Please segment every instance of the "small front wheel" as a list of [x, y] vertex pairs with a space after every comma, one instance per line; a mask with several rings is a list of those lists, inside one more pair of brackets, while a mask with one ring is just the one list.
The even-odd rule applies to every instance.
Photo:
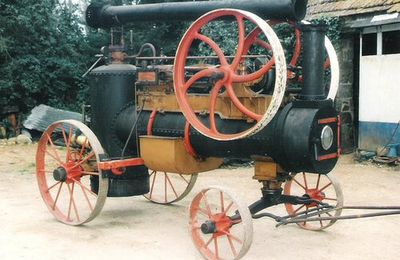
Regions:
[[[341, 215], [343, 204], [343, 195], [340, 184], [336, 180], [331, 174], [315, 174], [302, 172], [304, 173], [292, 174], [291, 179], [285, 183], [284, 190], [284, 195], [305, 196], [316, 201], [332, 205], [335, 209], [335, 211], [318, 214], [317, 217], [324, 217], [322, 216], [330, 217], [334, 216], [336, 217]], [[298, 223], [298, 226], [307, 230], [313, 230], [315, 231], [324, 229], [334, 224], [337, 220], [320, 220], [322, 221], [304, 222]], [[288, 203], [284, 205], [289, 215], [295, 215], [300, 212], [310, 210], [317, 207], [317, 203], [298, 205], [293, 205]]]
[[252, 218], [249, 209], [242, 201], [238, 200], [234, 193], [229, 189], [222, 187], [211, 187], [200, 191], [193, 200], [190, 207], [190, 232], [194, 243], [196, 247], [203, 256], [208, 259], [239, 259], [245, 255], [251, 246], [253, 234]]

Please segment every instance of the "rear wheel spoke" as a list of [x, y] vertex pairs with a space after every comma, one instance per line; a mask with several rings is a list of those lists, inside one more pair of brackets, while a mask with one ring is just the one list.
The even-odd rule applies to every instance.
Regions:
[[81, 146], [81, 149], [79, 155], [79, 159], [80, 161], [83, 157], [83, 154], [85, 150], [87, 144], [87, 140], [88, 141], [86, 137], [85, 136], [85, 140], [84, 142]]
[[[49, 144], [50, 142], [50, 147], [53, 152], [54, 152], [54, 157], [52, 158], [54, 158], [62, 165], [63, 163], [61, 159], [53, 142], [51, 139], [51, 137], [46, 133]], [[49, 151], [48, 154], [50, 155]]]
[[93, 207], [84, 188], [83, 187], [83, 186], [78, 184], [80, 187], [82, 191], [82, 193], [83, 193], [86, 200], [91, 211], [93, 211]]
[[78, 212], [74, 198], [74, 187], [75, 187], [74, 183], [71, 184], [72, 188], [71, 188], [68, 183], [67, 186], [69, 191], [70, 197], [70, 204], [68, 212], [69, 216], [70, 216], [71, 210], [71, 204], [73, 208], [76, 216], [77, 221], [79, 222], [80, 220]]
[[174, 195], [175, 193], [176, 198], [178, 198], [178, 195], [170, 179], [167, 174], [165, 175], [171, 188], [172, 188]]
[[164, 200], [166, 204], [167, 202], [167, 197], [168, 199], [167, 192], [167, 176], [165, 171], [164, 174]]
[[97, 197], [98, 195], [91, 190], [79, 181], [73, 178], [72, 181], [73, 179], [74, 183], [76, 183], [83, 189], [84, 189], [94, 196]]
[[67, 149], [67, 161], [72, 160], [70, 152], [71, 144], [73, 133], [73, 128], [74, 127], [70, 126], [68, 138]]
[[48, 188], [47, 191], [48, 192], [55, 187], [61, 183], [59, 180], [58, 182], [57, 182]]
[[150, 200], [152, 198], [153, 190], [154, 190], [154, 186], [157, 175], [157, 174], [154, 170], [152, 174], [154, 175], [150, 190]]
[[70, 198], [69, 196], [69, 201], [68, 210], [67, 219], [71, 221], [70, 214], [71, 216], [72, 201], [71, 191], [70, 188], [69, 184], [67, 184], [67, 188], [69, 192]]
[[93, 151], [89, 153], [86, 157], [70, 168], [70, 169], [74, 169], [81, 165], [85, 163], [90, 159], [95, 156], [95, 154]]
[[61, 167], [61, 165], [62, 167], [64, 163], [54, 155], [47, 150], [46, 149], [46, 153], [55, 160], [58, 164], [57, 166]]
[[90, 175], [95, 176], [99, 176], [99, 173], [97, 172], [83, 171], [82, 170], [82, 174]]
[[192, 189], [197, 178], [197, 174], [191, 174], [189, 180], [182, 174], [167, 172], [158, 172], [154, 170], [149, 169], [150, 181], [150, 185], [149, 192], [143, 196], [150, 201], [155, 203], [164, 205], [173, 203], [178, 201], [184, 198], [190, 191]]
[[63, 185], [63, 183], [61, 183], [57, 192], [56, 197], [54, 201], [52, 206], [52, 210], [56, 210], [55, 209], [60, 193], [61, 189]]
[[185, 178], [183, 178], [185, 177], [181, 174], [178, 175], [189, 185], [189, 181]]

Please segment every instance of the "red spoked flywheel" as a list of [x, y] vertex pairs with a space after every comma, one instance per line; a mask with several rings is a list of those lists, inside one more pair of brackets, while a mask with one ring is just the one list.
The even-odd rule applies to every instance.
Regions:
[[[243, 138], [255, 134], [270, 122], [278, 110], [285, 92], [287, 73], [286, 63], [283, 49], [278, 38], [271, 27], [261, 18], [249, 12], [232, 9], [219, 9], [205, 14], [192, 24], [185, 34], [181, 41], [176, 54], [174, 68], [174, 89], [181, 110], [188, 122], [198, 131], [204, 135], [216, 140], [225, 141]], [[235, 92], [239, 83], [245, 85], [261, 78], [274, 67], [276, 73], [274, 91], [269, 106], [263, 114], [259, 114], [246, 107]], [[247, 118], [256, 123], [249, 125], [248, 129], [232, 133], [227, 133], [218, 129], [216, 121], [216, 105], [218, 97], [224, 89], [226, 94], [234, 106]], [[238, 33], [236, 53], [232, 59], [228, 59], [219, 45], [210, 37], [202, 33], [202, 29], [212, 22], [219, 20], [233, 19], [236, 21]], [[185, 74], [190, 48], [200, 42], [204, 43], [218, 56], [218, 65], [201, 70], [188, 79]], [[199, 115], [198, 111], [194, 111], [189, 100], [191, 89], [196, 83], [205, 78], [215, 79], [210, 94], [210, 103], [208, 109], [208, 120], [204, 120], [204, 115]], [[259, 69], [248, 74], [239, 73], [239, 66], [253, 45], [261, 47], [268, 51], [272, 54]], [[266, 37], [267, 41], [261, 39], [262, 34]], [[247, 34], [246, 30], [251, 30]]]

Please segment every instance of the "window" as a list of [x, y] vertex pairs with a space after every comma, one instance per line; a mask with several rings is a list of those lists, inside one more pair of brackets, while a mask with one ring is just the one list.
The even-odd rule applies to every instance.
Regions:
[[391, 31], [383, 32], [382, 35], [382, 54], [393, 54], [400, 53], [400, 31], [398, 30], [396, 31]]
[[363, 34], [362, 37], [362, 56], [377, 55], [377, 33], [370, 33], [366, 34]]

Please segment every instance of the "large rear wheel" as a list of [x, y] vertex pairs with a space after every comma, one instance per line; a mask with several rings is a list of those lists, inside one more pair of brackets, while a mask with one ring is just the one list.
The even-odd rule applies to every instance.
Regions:
[[99, 159], [99, 155], [104, 153], [102, 146], [94, 134], [87, 126], [80, 122], [73, 120], [65, 120], [56, 122], [49, 126], [43, 134], [39, 142], [36, 159], [37, 179], [40, 192], [44, 201], [50, 212], [54, 215], [57, 220], [69, 225], [79, 225], [90, 221], [96, 217], [100, 212], [106, 200], [108, 189], [108, 178], [103, 176], [101, 169], [98, 168]]

